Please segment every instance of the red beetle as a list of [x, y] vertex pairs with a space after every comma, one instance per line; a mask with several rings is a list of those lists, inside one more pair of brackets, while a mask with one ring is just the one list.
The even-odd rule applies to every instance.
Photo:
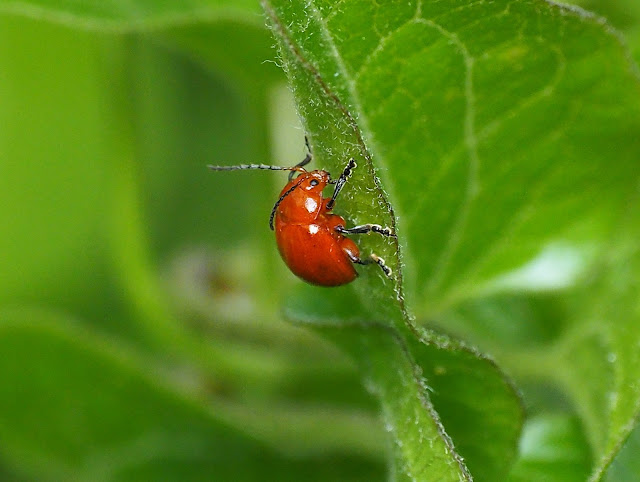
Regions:
[[[304, 160], [292, 167], [283, 167], [260, 164], [246, 164], [234, 166], [207, 166], [211, 169], [220, 171], [250, 169], [277, 170], [290, 170], [289, 181], [282, 191], [272, 210], [269, 222], [271, 229], [275, 231], [277, 245], [282, 258], [293, 273], [309, 283], [322, 286], [339, 286], [353, 281], [358, 275], [353, 264], [378, 264], [387, 277], [391, 277], [392, 272], [383, 259], [374, 254], [363, 260], [357, 245], [344, 235], [375, 232], [385, 236], [396, 237], [392, 230], [376, 224], [367, 224], [346, 229], [344, 218], [331, 212], [336, 199], [356, 165], [354, 159], [350, 159], [338, 180], [332, 180], [330, 174], [323, 170], [308, 171], [303, 167], [311, 161], [311, 154], [307, 154]], [[323, 191], [327, 184], [335, 184], [333, 195], [329, 198], [323, 197]]]

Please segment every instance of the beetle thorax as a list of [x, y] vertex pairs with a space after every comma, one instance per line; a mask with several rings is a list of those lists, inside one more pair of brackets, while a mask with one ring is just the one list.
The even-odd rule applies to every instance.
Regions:
[[281, 196], [291, 190], [282, 201], [278, 207], [277, 215], [283, 221], [293, 223], [311, 223], [316, 219], [323, 208], [323, 191], [330, 179], [329, 175], [326, 171], [316, 170], [317, 171], [306, 172], [289, 182], [281, 192]]

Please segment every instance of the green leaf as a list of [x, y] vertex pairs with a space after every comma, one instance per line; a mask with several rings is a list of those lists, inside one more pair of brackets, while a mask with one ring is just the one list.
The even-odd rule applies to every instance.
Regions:
[[151, 367], [103, 339], [90, 335], [67, 318], [30, 310], [10, 311], [0, 312], [0, 346], [3, 354], [0, 364], [1, 393], [0, 399], [2, 454], [4, 460], [11, 460], [16, 469], [37, 478], [64, 480], [93, 480], [97, 477], [112, 480], [322, 480], [379, 479], [382, 468], [364, 458], [339, 455], [327, 459], [317, 456], [290, 460], [216, 419], [216, 415], [194, 400], [179, 395], [176, 389], [161, 382], [149, 373]]
[[509, 482], [543, 480], [549, 482], [582, 482], [587, 478], [591, 468], [591, 460], [589, 447], [577, 419], [559, 415], [537, 416], [526, 423], [520, 443], [520, 456], [508, 478]]
[[434, 321], [441, 328], [483, 347], [483, 350], [490, 352], [534, 350], [538, 348], [543, 350], [559, 338], [570, 323], [568, 318], [572, 311], [569, 305], [567, 291], [544, 292], [535, 293], [501, 293], [478, 299], [472, 299], [459, 305]]
[[519, 435], [523, 417], [523, 410], [514, 388], [493, 361], [469, 347], [462, 345], [442, 336], [435, 335], [425, 330], [418, 330], [420, 340], [411, 342], [410, 351], [429, 388], [430, 399], [447, 432], [453, 440], [456, 450], [463, 458], [475, 480], [503, 480], [515, 455], [516, 442]]
[[[437, 412], [427, 394], [429, 380], [422, 377], [419, 366], [411, 358], [411, 353], [402, 338], [383, 325], [368, 325], [352, 327], [341, 325], [335, 340], [338, 345], [352, 354], [361, 365], [367, 388], [380, 400], [384, 423], [393, 438], [394, 470], [398, 480], [426, 480], [430, 478], [437, 480], [471, 480], [471, 475], [461, 456], [456, 453], [457, 448], [445, 431]], [[428, 357], [428, 352], [422, 356]]]
[[[403, 248], [405, 295], [417, 310], [427, 313], [487, 288], [498, 276], [524, 265], [552, 242], [570, 243], [580, 250], [604, 239], [637, 179], [636, 161], [640, 147], [640, 86], [635, 69], [617, 35], [599, 20], [582, 11], [543, 2], [476, 2], [458, 6], [437, 2], [353, 2], [264, 2], [303, 116], [319, 164], [338, 171], [350, 155], [361, 163], [361, 173], [353, 178], [351, 192], [345, 194], [339, 209], [353, 222], [389, 222], [391, 204]], [[372, 246], [392, 256], [393, 250]], [[617, 162], [609, 162], [613, 151]]]
[[353, 356], [363, 373], [365, 386], [380, 400], [385, 424], [393, 439], [395, 459], [393, 463], [396, 476], [401, 480], [448, 480], [469, 479], [490, 481], [503, 479], [513, 459], [523, 414], [521, 406], [512, 386], [492, 361], [466, 346], [418, 327], [411, 333], [371, 319], [366, 310], [355, 302], [353, 290], [346, 288], [334, 290], [334, 295], [328, 299], [323, 291], [307, 288], [297, 292], [288, 305], [287, 316], [320, 332]]
[[[611, 253], [602, 271], [601, 281], [594, 287], [598, 296], [594, 297], [587, 315], [587, 326], [581, 329], [592, 335], [568, 344], [565, 354], [569, 387], [585, 417], [591, 441], [598, 459], [591, 480], [601, 480], [611, 463], [622, 458], [616, 465], [632, 470], [633, 465], [628, 465], [628, 456], [620, 452], [626, 441], [633, 446], [635, 438], [630, 436], [640, 418], [640, 386], [638, 382], [640, 371], [640, 289], [637, 273], [640, 269], [640, 249], [638, 242], [640, 219], [636, 196], [632, 199], [630, 212], [616, 237], [617, 249]], [[591, 349], [594, 343], [598, 343], [598, 350]]]
[[[376, 270], [365, 270], [355, 289], [366, 311], [359, 336], [340, 332], [331, 338], [356, 357], [380, 399], [398, 447], [396, 469], [404, 477], [420, 476], [425, 466], [417, 463], [421, 439], [407, 423], [406, 406], [412, 400], [415, 419], [423, 421], [433, 439], [441, 417], [434, 396], [416, 389], [417, 380], [410, 384], [415, 339], [434, 337], [429, 331], [422, 335], [410, 324], [411, 309], [427, 316], [490, 289], [529, 289], [543, 286], [532, 267], [526, 273], [529, 284], [508, 273], [525, 266], [549, 248], [566, 246], [581, 266], [590, 249], [602, 247], [638, 180], [636, 164], [640, 147], [640, 85], [635, 67], [616, 34], [603, 22], [583, 11], [543, 2], [478, 2], [455, 5], [439, 2], [311, 2], [271, 0], [262, 2], [278, 44], [318, 166], [338, 173], [351, 156], [359, 163], [335, 210], [354, 224], [373, 222], [395, 226], [402, 244], [372, 236], [361, 241], [362, 252], [381, 254], [395, 273], [394, 282], [385, 282]], [[442, 433], [435, 454], [423, 455], [443, 477], [466, 477], [464, 465], [456, 475], [457, 454], [438, 459], [448, 440]], [[459, 452], [453, 421], [443, 424]], [[454, 343], [443, 348], [453, 357]], [[341, 315], [329, 312], [328, 319], [341, 319]], [[444, 371], [456, 364], [449, 358]]]
[[635, 426], [611, 463], [604, 473], [601, 480], [609, 482], [622, 482], [637, 479], [640, 473], [640, 459], [637, 457], [640, 452], [640, 425], [636, 422]]
[[[640, 343], [639, 305], [640, 293], [637, 278], [640, 262], [637, 239], [639, 222], [636, 197], [630, 200], [631, 211], [616, 235], [607, 261], [592, 275], [589, 283], [564, 293], [509, 297], [505, 296], [466, 304], [454, 315], [441, 322], [454, 328], [454, 333], [465, 333], [485, 350], [493, 352], [501, 365], [518, 380], [534, 413], [547, 413], [551, 410], [579, 414], [584, 432], [583, 437], [593, 455], [590, 468], [591, 480], [632, 480], [638, 477], [633, 459], [638, 419], [640, 415], [640, 390], [638, 384], [640, 361], [638, 350]], [[509, 323], [515, 323], [520, 327], [516, 338]], [[529, 337], [529, 343], [519, 338], [523, 335]], [[526, 460], [518, 464], [530, 465]]]
[[[640, 416], [640, 392], [638, 385], [640, 366], [637, 348], [640, 344], [637, 271], [640, 267], [638, 263], [637, 232], [637, 214], [621, 226], [609, 261], [592, 276], [595, 281], [563, 294], [508, 297], [504, 296], [467, 305], [454, 316], [443, 321], [454, 327], [454, 333], [465, 333], [485, 350], [494, 353], [501, 366], [515, 377], [534, 413], [546, 413], [550, 410], [577, 414], [582, 421], [585, 442], [593, 454], [590, 480], [603, 480], [611, 476], [616, 480], [632, 480], [638, 477], [631, 455], [635, 442], [632, 430], [637, 431], [637, 421]], [[521, 327], [515, 339], [509, 322]], [[617, 479], [611, 473], [635, 474]], [[529, 344], [520, 339], [521, 335], [530, 336]]]

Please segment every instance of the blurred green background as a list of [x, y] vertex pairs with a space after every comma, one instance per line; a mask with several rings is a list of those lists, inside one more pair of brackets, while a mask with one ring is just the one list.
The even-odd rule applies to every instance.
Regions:
[[282, 265], [268, 228], [268, 214], [282, 179], [261, 172], [233, 179], [207, 171], [207, 163], [270, 162], [275, 154], [286, 164], [304, 157], [304, 140], [282, 72], [274, 63], [275, 52], [257, 4], [252, 4], [247, 21], [233, 18], [179, 26], [168, 25], [147, 34], [93, 27], [73, 19], [0, 14], [0, 332], [0, 386], [0, 456], [5, 480], [243, 480], [331, 479], [340, 473], [361, 480], [384, 477], [383, 444], [373, 404], [363, 390], [352, 364], [335, 349], [310, 333], [282, 321], [278, 305], [294, 280]]
[[[52, 2], [0, 3], [0, 413], [0, 479], [9, 480], [385, 480], [387, 442], [374, 400], [366, 393], [351, 360], [322, 338], [282, 320], [280, 305], [298, 281], [282, 266], [267, 223], [272, 203], [283, 178], [259, 172], [238, 176], [208, 172], [205, 165], [256, 162], [291, 164], [304, 156], [303, 134], [258, 3], [213, 5], [210, 13], [190, 22], [159, 7], [147, 16], [143, 2], [121, 19], [116, 8], [88, 3], [86, 9]], [[508, 333], [522, 311], [518, 300], [498, 300], [499, 311], [465, 305], [449, 315], [450, 330], [502, 353], [467, 325], [456, 325], [459, 316], [473, 318], [483, 314], [509, 342], [553, 339], [560, 303], [531, 300], [546, 325], [528, 325], [535, 333]], [[606, 16], [625, 34], [637, 61], [640, 55], [640, 9], [635, 2], [582, 2]], [[531, 385], [529, 401], [564, 406], [563, 397], [547, 393], [535, 398], [540, 385]], [[558, 423], [583, 446], [585, 436], [572, 414]], [[575, 456], [577, 481], [592, 463], [587, 452]], [[528, 360], [516, 360], [514, 366], [525, 367]]]

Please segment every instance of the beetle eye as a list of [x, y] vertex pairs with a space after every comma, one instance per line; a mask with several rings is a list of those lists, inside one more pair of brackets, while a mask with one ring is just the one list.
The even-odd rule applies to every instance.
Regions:
[[314, 187], [318, 185], [319, 183], [320, 182], [316, 179], [312, 179], [310, 182], [310, 186]]

